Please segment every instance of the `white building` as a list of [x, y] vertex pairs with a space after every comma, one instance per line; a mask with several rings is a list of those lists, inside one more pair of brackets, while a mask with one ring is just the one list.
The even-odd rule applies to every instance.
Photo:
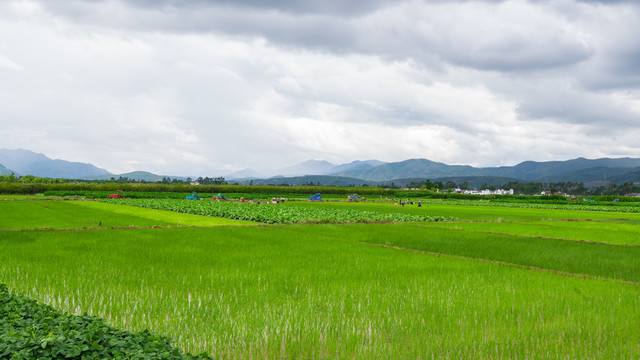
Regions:
[[492, 190], [486, 189], [478, 191], [479, 190], [467, 190], [455, 189], [455, 192], [459, 193], [475, 195], [513, 195], [515, 190], [511, 189], [507, 190], [501, 189]]

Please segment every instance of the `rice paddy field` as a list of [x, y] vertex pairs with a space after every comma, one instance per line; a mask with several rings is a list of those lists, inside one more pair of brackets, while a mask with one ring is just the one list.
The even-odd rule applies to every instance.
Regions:
[[223, 209], [210, 200], [197, 201], [197, 206], [235, 214], [251, 213], [256, 206], [271, 207], [264, 211], [274, 222], [237, 220], [230, 215], [207, 216], [188, 213], [196, 205], [185, 200], [158, 200], [151, 209], [146, 198], [137, 202], [59, 201], [14, 197], [0, 202], [0, 278], [12, 293], [26, 296], [70, 314], [84, 314], [101, 317], [116, 328], [132, 331], [147, 330], [172, 337], [179, 348], [195, 354], [205, 352], [217, 359], [420, 359], [440, 358], [569, 359], [640, 359], [640, 209], [621, 212], [583, 209], [557, 209], [507, 205], [481, 206], [463, 201], [426, 201], [422, 205], [396, 206], [392, 203], [288, 202], [281, 204], [235, 204]]

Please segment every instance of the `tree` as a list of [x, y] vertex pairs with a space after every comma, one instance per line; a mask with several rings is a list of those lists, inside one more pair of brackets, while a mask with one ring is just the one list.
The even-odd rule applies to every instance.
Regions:
[[12, 171], [10, 175], [0, 175], [0, 182], [18, 182], [19, 178], [15, 176], [15, 175]]

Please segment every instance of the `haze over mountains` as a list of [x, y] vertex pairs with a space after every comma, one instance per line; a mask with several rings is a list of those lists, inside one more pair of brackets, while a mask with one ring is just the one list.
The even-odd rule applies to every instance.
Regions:
[[[363, 161], [357, 160], [347, 164], [336, 165], [326, 161], [320, 160], [308, 160], [299, 164], [279, 169], [271, 169], [255, 170], [247, 169], [226, 175], [231, 178], [262, 178], [285, 177], [312, 175], [329, 175], [338, 174], [347, 171], [367, 170], [386, 163], [376, 160], [369, 160]], [[252, 174], [247, 176], [243, 174]]]
[[39, 177], [62, 178], [72, 178], [76, 179], [81, 177], [110, 174], [107, 170], [98, 168], [91, 164], [50, 159], [43, 154], [21, 149], [14, 150], [0, 149], [0, 163], [6, 168], [18, 175], [31, 175]]
[[[433, 181], [466, 181], [473, 179], [491, 184], [500, 185], [509, 181], [532, 182], [580, 182], [609, 181], [619, 184], [625, 182], [640, 182], [640, 158], [610, 158], [592, 159], [578, 158], [573, 160], [540, 162], [526, 161], [514, 166], [478, 168], [466, 165], [450, 165], [425, 159], [411, 159], [399, 162], [387, 163], [378, 160], [356, 161], [346, 164], [334, 164], [320, 160], [309, 160], [296, 165], [277, 169], [257, 170], [247, 169], [229, 174], [190, 174], [190, 178], [223, 176], [234, 182], [260, 184], [284, 184], [295, 185], [313, 183], [327, 185], [374, 185], [395, 181], [400, 184], [429, 179]], [[114, 174], [90, 164], [51, 159], [44, 155], [22, 149], [14, 150], [0, 149], [0, 174], [32, 175], [42, 177], [81, 179], [106, 179], [124, 177], [131, 179], [150, 181], [161, 180], [164, 176], [142, 171], [138, 171], [122, 174]], [[186, 179], [187, 175], [166, 177]]]
[[9, 175], [13, 172], [12, 171], [8, 169], [1, 164], [0, 165], [0, 175]]

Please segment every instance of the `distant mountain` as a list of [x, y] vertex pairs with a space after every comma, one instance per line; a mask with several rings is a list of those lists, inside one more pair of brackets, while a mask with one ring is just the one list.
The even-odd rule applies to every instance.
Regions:
[[424, 159], [412, 159], [399, 162], [387, 163], [363, 170], [357, 169], [353, 169], [338, 173], [332, 175], [348, 176], [358, 178], [369, 181], [383, 181], [396, 179], [417, 178], [435, 178], [451, 176], [475, 176], [477, 169], [470, 166], [454, 165], [449, 165]]
[[242, 169], [244, 170], [237, 171], [227, 175], [226, 178], [231, 179], [248, 179], [255, 178], [264, 177], [262, 174], [254, 170], [250, 169]]
[[624, 174], [611, 176], [608, 180], [613, 182], [616, 184], [621, 184], [626, 182], [639, 183], [640, 183], [640, 167], [638, 168], [634, 168], [630, 171]]
[[29, 170], [29, 166], [34, 163], [50, 160], [49, 158], [44, 155], [39, 153], [35, 153], [31, 151], [22, 149], [11, 150], [7, 149], [0, 149], [0, 162], [6, 167], [25, 174], [25, 175], [30, 174], [24, 170]]
[[480, 175], [502, 176], [518, 178], [533, 181], [547, 180], [554, 179], [558, 180], [563, 178], [556, 175], [569, 174], [576, 174], [581, 170], [596, 168], [631, 168], [640, 166], [640, 159], [632, 158], [623, 158], [613, 159], [609, 158], [593, 159], [578, 158], [573, 160], [541, 162], [526, 161], [514, 166], [509, 166], [494, 168], [481, 168]]
[[101, 175], [110, 174], [107, 170], [101, 169], [87, 163], [73, 162], [62, 160], [53, 160], [42, 154], [22, 149], [12, 150], [4, 149], [0, 149], [0, 163], [13, 170], [23, 175], [31, 175], [40, 177], [61, 178], [78, 179], [94, 175]]
[[[606, 158], [590, 160], [590, 159], [579, 158], [574, 160], [542, 162], [527, 161], [514, 166], [478, 168], [465, 165], [449, 165], [424, 159], [413, 159], [392, 163], [388, 163], [371, 168], [346, 170], [332, 175], [353, 177], [369, 181], [388, 181], [398, 179], [423, 178], [433, 179], [455, 177], [498, 177], [514, 179], [521, 181], [572, 181], [577, 182], [603, 179], [603, 174], [609, 172], [611, 176], [624, 174], [636, 167], [640, 167], [640, 159], [627, 158], [613, 159]], [[588, 170], [597, 168], [601, 170]]]
[[305, 175], [307, 176], [289, 177], [277, 177], [266, 179], [256, 179], [239, 181], [240, 184], [245, 185], [251, 184], [256, 185], [288, 185], [295, 186], [311, 184], [318, 185], [352, 186], [361, 186], [369, 183], [360, 179], [344, 177], [323, 175]]
[[341, 176], [341, 173], [348, 170], [367, 170], [385, 163], [377, 160], [369, 160], [363, 161], [357, 160], [347, 164], [335, 165], [327, 161], [317, 160], [308, 160], [301, 163], [283, 168], [277, 169], [245, 169], [232, 173], [226, 175], [227, 178], [240, 180], [249, 179], [267, 178], [288, 177], [298, 177], [306, 175], [334, 175]]
[[308, 160], [299, 164], [283, 168], [276, 171], [274, 175], [290, 176], [311, 175], [324, 175], [329, 173], [336, 165], [326, 161], [318, 160]]
[[10, 174], [14, 173], [14, 175], [18, 176], [15, 171], [13, 171], [7, 168], [1, 164], [0, 165], [0, 175], [12, 175]]
[[[355, 161], [345, 164], [335, 165], [327, 161], [317, 160], [309, 160], [296, 165], [278, 169], [266, 169], [258, 170], [246, 169], [225, 175], [227, 179], [242, 183], [249, 183], [252, 179], [254, 184], [281, 184], [300, 185], [310, 183], [326, 185], [336, 185], [389, 184], [400, 186], [429, 179], [433, 181], [453, 181], [457, 184], [467, 181], [470, 187], [476, 187], [484, 183], [497, 186], [511, 181], [528, 182], [566, 182], [601, 183], [613, 182], [619, 184], [626, 182], [640, 183], [640, 158], [613, 158], [590, 159], [580, 158], [563, 161], [552, 161], [544, 162], [526, 161], [514, 166], [476, 168], [468, 165], [450, 165], [425, 159], [411, 159], [399, 162], [385, 163], [377, 160]], [[32, 175], [42, 177], [78, 179], [91, 179], [106, 180], [123, 177], [134, 180], [157, 181], [166, 178], [186, 180], [185, 177], [158, 175], [149, 172], [139, 171], [122, 174], [113, 174], [92, 164], [51, 159], [44, 155], [23, 149], [11, 150], [0, 148], [0, 174]]]
[[358, 171], [370, 169], [380, 165], [386, 164], [384, 162], [376, 160], [369, 160], [363, 161], [357, 160], [348, 164], [344, 164], [335, 166], [329, 170], [328, 174], [338, 174], [342, 173], [346, 171]]
[[590, 168], [570, 171], [562, 174], [542, 177], [538, 179], [547, 182], [565, 182], [569, 181], [574, 182], [611, 181], [617, 184], [627, 182], [640, 182], [640, 167], [631, 168], [615, 167], [600, 167], [602, 166]]

